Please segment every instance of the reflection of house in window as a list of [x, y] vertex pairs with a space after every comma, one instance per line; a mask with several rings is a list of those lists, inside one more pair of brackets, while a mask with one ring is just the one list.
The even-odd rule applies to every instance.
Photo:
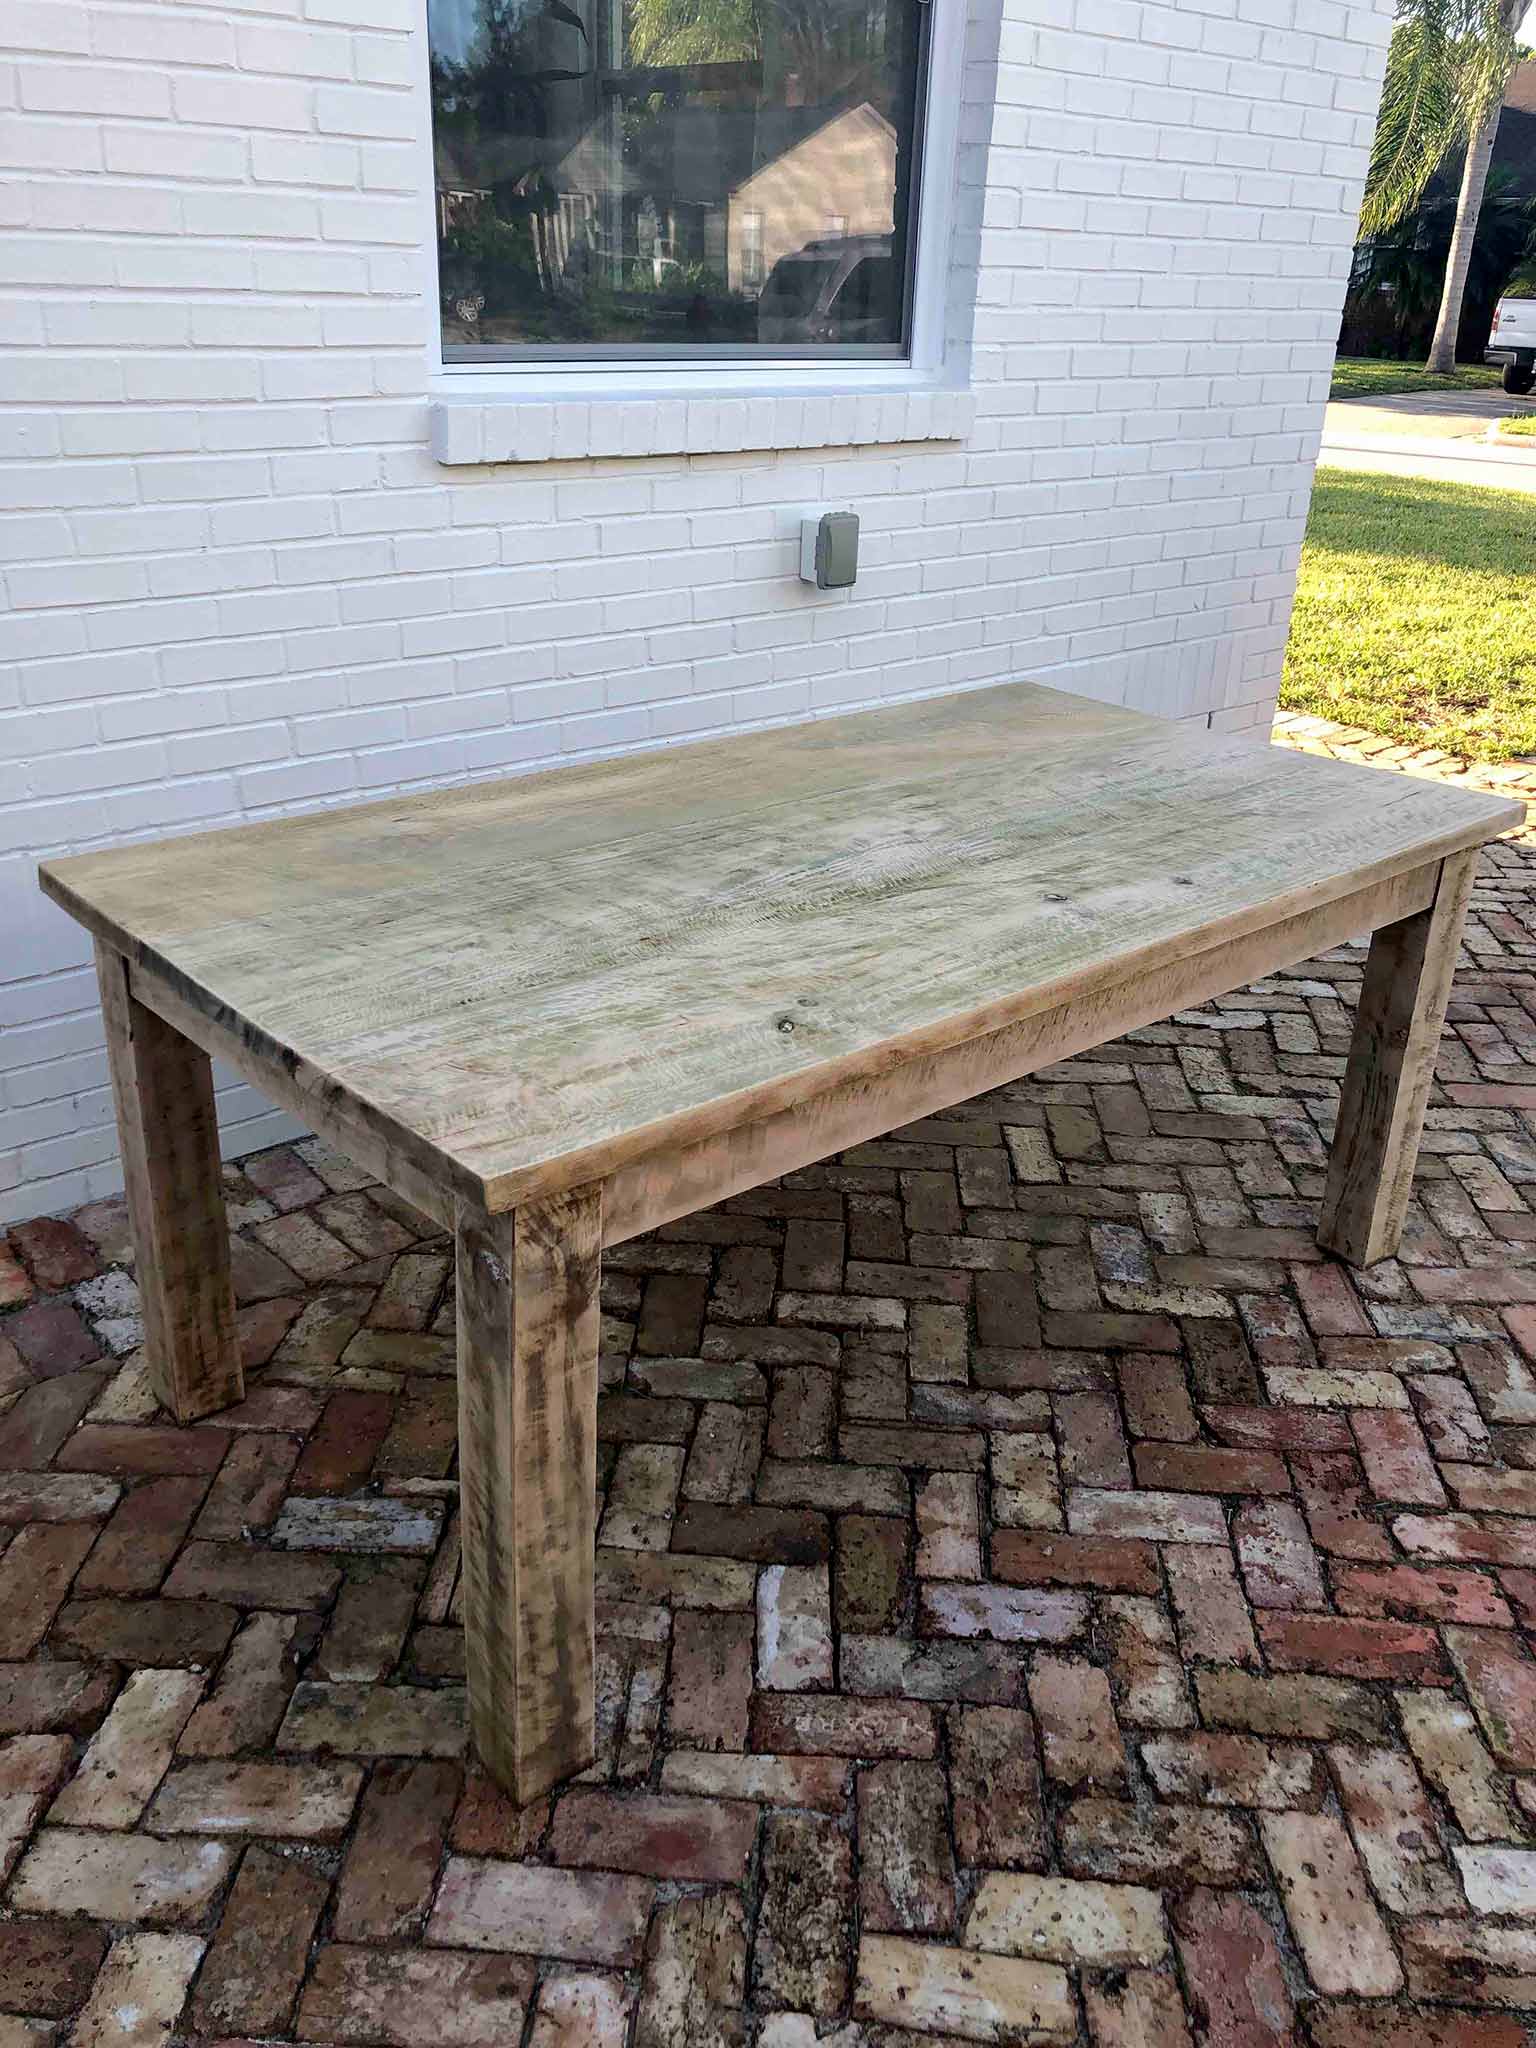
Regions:
[[764, 221], [762, 212], [754, 209], [743, 209], [740, 220], [741, 288], [753, 292], [761, 287], [766, 273], [763, 257], [763, 235]]
[[824, 109], [753, 110], [692, 106], [669, 109], [667, 120], [645, 132], [626, 158], [604, 122], [589, 127], [549, 172], [560, 214], [555, 276], [579, 275], [599, 250], [615, 285], [630, 285], [634, 260], [659, 285], [673, 266], [700, 262], [738, 292], [755, 296], [779, 258], [817, 239], [892, 233], [897, 151], [896, 130], [868, 101], [827, 116]]
[[[731, 191], [728, 202], [728, 279], [732, 290], [754, 290], [779, 259], [820, 238], [892, 234], [898, 136], [893, 125], [868, 101], [838, 113], [770, 159]], [[756, 218], [761, 224], [759, 266], [754, 283], [749, 281], [746, 269], [746, 222]], [[827, 205], [828, 194], [835, 194], [840, 211], [830, 216]]]

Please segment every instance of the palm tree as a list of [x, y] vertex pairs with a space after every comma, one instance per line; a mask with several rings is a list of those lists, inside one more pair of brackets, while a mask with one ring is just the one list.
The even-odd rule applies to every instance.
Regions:
[[1464, 144], [1466, 157], [1437, 322], [1427, 368], [1444, 374], [1454, 370], [1456, 344], [1471, 257], [1505, 93], [1518, 53], [1516, 32], [1529, 0], [1399, 0], [1399, 13], [1390, 48], [1380, 116], [1361, 217], [1362, 234], [1369, 239], [1395, 227], [1417, 205], [1433, 173], [1452, 150]]

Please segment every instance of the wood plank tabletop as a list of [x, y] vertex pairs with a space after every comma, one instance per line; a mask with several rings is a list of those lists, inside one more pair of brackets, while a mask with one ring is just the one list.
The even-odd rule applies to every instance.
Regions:
[[572, 767], [61, 859], [42, 865], [41, 884], [65, 909], [263, 1057], [346, 1099], [428, 1173], [490, 1209], [597, 1178], [661, 1145], [712, 1135], [924, 1051], [934, 1051], [1487, 839], [1525, 815], [1508, 800], [1188, 728], [1026, 683]]

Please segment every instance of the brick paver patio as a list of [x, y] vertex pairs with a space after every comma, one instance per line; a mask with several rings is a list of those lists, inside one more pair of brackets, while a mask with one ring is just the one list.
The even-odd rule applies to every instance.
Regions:
[[166, 1427], [146, 1395], [120, 1206], [15, 1227], [0, 1254], [0, 1842], [0, 2048], [155, 2048], [168, 2036], [439, 2048], [792, 2048], [1040, 2041], [1132, 2048], [1516, 2048], [1536, 1996], [1536, 852], [1494, 846], [1475, 902], [1404, 1254], [1358, 1277], [1315, 1253], [1310, 1232], [1362, 954], [1346, 950], [618, 1250], [607, 1260], [599, 1582], [601, 1760], [579, 1787], [518, 1813], [463, 1761], [449, 1248], [425, 1221], [313, 1144], [266, 1152], [229, 1174], [250, 1398], [204, 1426]]

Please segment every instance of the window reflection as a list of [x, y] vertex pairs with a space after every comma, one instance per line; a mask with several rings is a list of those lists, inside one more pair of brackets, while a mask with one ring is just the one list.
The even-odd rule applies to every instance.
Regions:
[[904, 343], [908, 229], [913, 210], [917, 84], [924, 8], [918, 0], [429, 0], [444, 355], [460, 361], [530, 349], [860, 351], [897, 354]]

